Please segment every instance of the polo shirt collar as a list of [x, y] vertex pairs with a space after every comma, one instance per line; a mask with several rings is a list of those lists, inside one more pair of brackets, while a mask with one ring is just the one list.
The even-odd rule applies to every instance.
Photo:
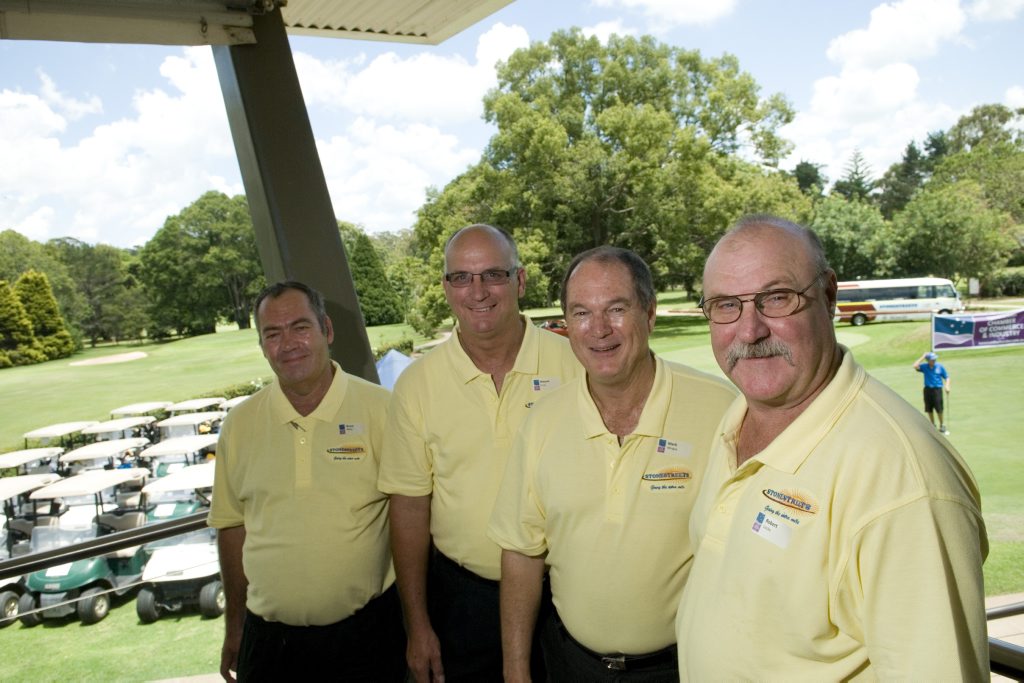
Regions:
[[[866, 372], [854, 359], [848, 348], [841, 345], [842, 363], [832, 380], [797, 419], [792, 423], [765, 449], [748, 460], [745, 464], [757, 462], [790, 474], [795, 473], [820, 443], [830, 432], [843, 413], [861, 390], [867, 378]], [[734, 453], [740, 427], [747, 410], [747, 403], [741, 395], [727, 414], [723, 423], [726, 427], [722, 436], [731, 446]]]
[[[539, 334], [546, 333], [535, 326], [527, 315], [521, 313], [520, 318], [525, 322], [525, 331], [523, 340], [510, 373], [516, 373], [533, 375], [538, 373], [540, 360], [539, 355]], [[449, 339], [444, 347], [457, 376], [464, 383], [468, 383], [480, 376], [485, 375], [473, 362], [464, 349], [458, 337], [460, 326], [456, 323]]]
[[306, 416], [301, 416], [288, 400], [277, 381], [273, 382], [269, 387], [271, 395], [271, 412], [275, 424], [286, 424], [299, 420], [316, 420], [328, 422], [333, 420], [343, 401], [345, 396], [349, 379], [338, 363], [332, 360], [331, 364], [334, 369], [333, 379], [327, 392], [315, 410]]
[[[666, 417], [665, 407], [671, 398], [672, 386], [672, 374], [666, 366], [664, 360], [654, 354], [655, 366], [655, 377], [637, 425], [631, 434], [659, 437], [663, 435]], [[585, 438], [592, 438], [609, 433], [589, 389], [585, 374], [577, 382], [580, 409]]]

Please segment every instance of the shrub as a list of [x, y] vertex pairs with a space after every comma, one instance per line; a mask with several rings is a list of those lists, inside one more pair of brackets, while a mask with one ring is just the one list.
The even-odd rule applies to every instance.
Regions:
[[1024, 266], [1017, 267], [1003, 268], [996, 271], [982, 282], [981, 289], [981, 295], [987, 297], [1014, 296], [1024, 296]]

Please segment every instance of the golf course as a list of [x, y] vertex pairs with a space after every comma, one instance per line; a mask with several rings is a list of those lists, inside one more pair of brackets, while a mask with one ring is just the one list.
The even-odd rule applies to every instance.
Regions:
[[[257, 344], [255, 330], [225, 329], [214, 334], [155, 344], [125, 344], [87, 349], [69, 359], [0, 370], [4, 414], [0, 424], [0, 452], [24, 448], [22, 433], [51, 424], [81, 420], [106, 420], [115, 407], [142, 401], [170, 401], [240, 392], [242, 385], [259, 386], [271, 374]], [[993, 595], [1024, 592], [1024, 468], [1015, 461], [1024, 456], [1024, 346], [940, 353], [940, 361], [948, 369], [952, 383], [948, 413], [949, 439], [973, 470], [979, 484], [990, 546], [985, 568], [986, 594]], [[71, 680], [76, 681], [142, 681], [208, 674], [218, 671], [223, 620], [205, 619], [193, 612], [166, 616], [154, 624], [141, 624], [131, 597], [116, 600], [108, 618], [92, 626], [73, 620], [49, 620], [32, 629], [17, 623], [0, 630], [0, 658], [3, 681]], [[910, 365], [931, 346], [929, 322], [893, 322], [856, 327], [837, 325], [837, 337], [873, 375], [920, 409], [922, 378]], [[672, 292], [659, 298], [659, 315], [650, 346], [667, 359], [721, 375], [709, 346], [708, 324], [701, 316], [689, 314], [695, 304]], [[376, 347], [410, 337], [418, 345], [427, 341], [402, 324], [369, 329], [371, 344]], [[554, 309], [528, 312], [536, 318], [561, 314]], [[1005, 304], [1024, 308], [1024, 300]]]

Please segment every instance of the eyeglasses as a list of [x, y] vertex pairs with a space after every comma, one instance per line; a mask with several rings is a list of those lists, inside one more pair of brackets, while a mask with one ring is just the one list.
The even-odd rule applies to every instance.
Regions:
[[462, 271], [447, 273], [444, 275], [446, 281], [453, 287], [459, 288], [470, 287], [475, 276], [480, 278], [481, 283], [485, 286], [497, 286], [506, 284], [510, 279], [514, 271], [512, 270], [489, 269], [479, 273], [474, 273]]
[[722, 296], [704, 300], [703, 296], [698, 304], [708, 320], [716, 324], [728, 324], [737, 321], [742, 314], [743, 303], [752, 301], [757, 311], [767, 318], [780, 318], [792, 315], [800, 309], [805, 292], [817, 283], [824, 271], [817, 274], [809, 285], [798, 291], [786, 288], [776, 289], [734, 296]]

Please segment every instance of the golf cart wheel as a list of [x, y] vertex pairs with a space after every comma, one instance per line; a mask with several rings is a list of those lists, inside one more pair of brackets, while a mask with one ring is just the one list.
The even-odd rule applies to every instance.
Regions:
[[867, 321], [867, 316], [861, 313], [857, 313], [852, 316], [851, 321], [852, 326], [863, 326]]
[[160, 618], [162, 611], [157, 601], [155, 591], [150, 588], [142, 588], [139, 592], [136, 601], [136, 609], [138, 617], [142, 623], [152, 623], [156, 621]]
[[8, 626], [16, 621], [19, 611], [19, 595], [13, 591], [0, 591], [0, 628]]
[[77, 607], [78, 616], [81, 622], [85, 624], [91, 624], [96, 623], [104, 619], [109, 611], [110, 605], [110, 596], [100, 588], [91, 588], [83, 592]]
[[27, 627], [33, 627], [39, 625], [43, 620], [41, 612], [31, 612], [38, 607], [37, 602], [32, 593], [26, 592], [20, 597], [18, 605], [19, 618], [23, 625]]
[[214, 580], [204, 585], [201, 590], [199, 598], [199, 605], [201, 614], [205, 617], [210, 618], [218, 617], [224, 612], [226, 599], [224, 593], [222, 582], [219, 580]]

